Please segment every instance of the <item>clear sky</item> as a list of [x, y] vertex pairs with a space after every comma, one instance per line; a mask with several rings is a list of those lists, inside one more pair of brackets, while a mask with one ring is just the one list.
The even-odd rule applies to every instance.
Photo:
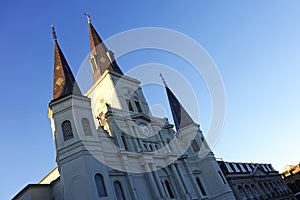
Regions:
[[[296, 0], [281, 1], [273, 0], [260, 0], [242, 1], [238, 0], [214, 1], [199, 0], [183, 1], [117, 1], [113, 0], [107, 1], [30, 1], [1, 1], [0, 24], [1, 30], [0, 45], [1, 70], [0, 77], [0, 88], [2, 92], [0, 108], [0, 123], [2, 140], [0, 150], [3, 154], [1, 165], [0, 199], [9, 199], [29, 183], [36, 183], [55, 167], [55, 151], [47, 111], [52, 95], [53, 63], [53, 44], [50, 25], [55, 24], [59, 42], [70, 65], [75, 74], [89, 51], [89, 43], [87, 22], [83, 12], [88, 11], [99, 34], [105, 39], [119, 32], [134, 28], [145, 27], [161, 27], [173, 29], [187, 35], [195, 40], [205, 48], [216, 64], [222, 77], [226, 91], [226, 117], [222, 134], [217, 144], [213, 149], [215, 155], [229, 161], [271, 163], [278, 171], [288, 164], [295, 164], [299, 162], [300, 98], [300, 2]], [[120, 59], [119, 63], [124, 73], [137, 65], [154, 62], [166, 64], [183, 73], [196, 92], [199, 102], [201, 127], [205, 134], [209, 126], [211, 114], [210, 96], [203, 81], [182, 70], [184, 63], [169, 55], [159, 55], [158, 52], [144, 51], [129, 54]], [[157, 90], [157, 94], [165, 96], [162, 87], [151, 86], [143, 89], [150, 105], [157, 104], [167, 105], [165, 98], [155, 98], [148, 92]]]

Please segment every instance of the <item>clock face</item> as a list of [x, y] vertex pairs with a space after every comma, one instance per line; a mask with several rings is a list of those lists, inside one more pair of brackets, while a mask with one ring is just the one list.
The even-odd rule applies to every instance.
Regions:
[[139, 129], [140, 128], [142, 134], [145, 136], [149, 136], [150, 135], [150, 131], [148, 127], [146, 127], [148, 126], [142, 123], [139, 125]]

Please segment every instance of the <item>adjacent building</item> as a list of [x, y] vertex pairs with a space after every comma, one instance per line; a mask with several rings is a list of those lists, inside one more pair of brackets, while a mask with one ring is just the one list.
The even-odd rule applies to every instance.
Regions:
[[271, 164], [244, 163], [228, 162], [223, 161], [219, 160], [218, 163], [221, 169], [235, 196], [237, 200], [252, 199], [262, 199], [283, 200], [289, 200], [295, 199], [293, 194], [282, 179], [279, 173], [273, 168]]
[[287, 185], [294, 194], [297, 199], [299, 200], [300, 198], [300, 163], [297, 165], [292, 165], [286, 166], [283, 172], [281, 173], [282, 177]]

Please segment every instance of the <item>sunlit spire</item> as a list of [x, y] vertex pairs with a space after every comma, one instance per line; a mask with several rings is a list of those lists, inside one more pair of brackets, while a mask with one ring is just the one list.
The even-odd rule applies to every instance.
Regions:
[[65, 58], [59, 45], [58, 45], [56, 33], [53, 24], [52, 27], [52, 31], [54, 42], [54, 72], [53, 93], [53, 100], [72, 94], [75, 95], [82, 96], [82, 94], [80, 90], [72, 72]]
[[98, 34], [91, 22], [90, 16], [86, 13], [84, 13], [85, 17], [86, 15], [88, 19], [89, 30], [90, 42], [90, 62], [92, 66], [93, 75], [93, 79], [95, 83], [101, 76], [105, 71], [106, 69], [111, 70], [120, 74], [123, 75], [122, 71], [121, 70], [115, 60], [115, 58], [113, 52], [107, 49], [107, 48]]

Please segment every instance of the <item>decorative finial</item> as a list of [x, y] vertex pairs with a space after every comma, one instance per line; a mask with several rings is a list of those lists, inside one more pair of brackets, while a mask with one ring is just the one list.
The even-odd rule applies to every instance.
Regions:
[[84, 14], [87, 18], [88, 19], [88, 23], [91, 23], [90, 16], [86, 11]]
[[167, 86], [166, 82], [162, 74], [160, 72], [160, 76], [162, 80], [164, 85], [165, 85], [166, 88]]
[[53, 24], [51, 25], [53, 38], [56, 42], [57, 38], [54, 25]]

